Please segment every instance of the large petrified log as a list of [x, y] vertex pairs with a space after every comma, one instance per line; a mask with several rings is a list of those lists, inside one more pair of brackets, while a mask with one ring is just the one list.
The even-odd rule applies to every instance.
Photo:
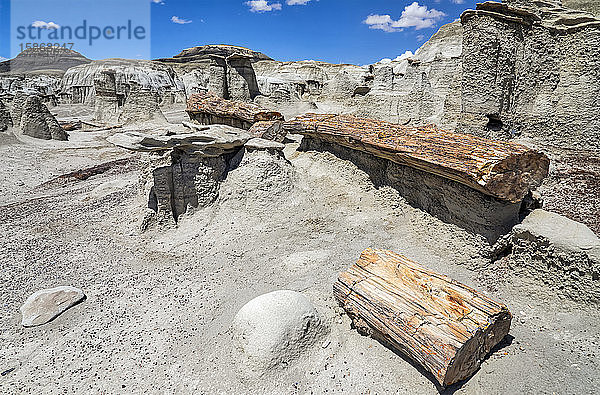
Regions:
[[247, 130], [255, 123], [259, 121], [283, 121], [284, 119], [280, 113], [268, 111], [254, 104], [240, 101], [227, 100], [219, 97], [209, 92], [210, 93], [194, 94], [188, 99], [186, 111], [191, 119], [205, 125], [212, 124], [223, 124]]
[[494, 346], [508, 334], [512, 317], [506, 306], [490, 299], [474, 290], [447, 277], [431, 271], [401, 255], [389, 251], [366, 249], [357, 261], [348, 271], [341, 273], [333, 288], [335, 297], [351, 318], [355, 327], [361, 332], [370, 335], [403, 354], [430, 373], [443, 387], [468, 378], [478, 369], [481, 362]]
[[381, 121], [344, 115], [320, 114], [307, 114], [284, 123], [284, 129], [291, 133], [299, 133], [314, 138], [358, 150], [461, 183], [490, 196], [515, 203], [521, 201], [528, 192], [538, 186], [548, 173], [550, 161], [546, 155], [519, 144], [493, 140], [441, 130], [431, 126], [417, 128], [393, 124]]

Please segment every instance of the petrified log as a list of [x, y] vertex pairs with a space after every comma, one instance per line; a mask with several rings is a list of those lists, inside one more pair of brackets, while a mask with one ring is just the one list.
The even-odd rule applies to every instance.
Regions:
[[284, 119], [280, 113], [268, 111], [254, 104], [240, 101], [227, 100], [219, 97], [209, 92], [210, 93], [194, 94], [188, 99], [186, 111], [191, 119], [203, 124], [223, 124], [248, 130], [253, 124], [259, 121], [283, 121]]
[[389, 251], [366, 249], [357, 261], [348, 271], [341, 273], [333, 288], [335, 297], [351, 318], [355, 327], [362, 333], [370, 335], [403, 354], [434, 376], [441, 386], [446, 386], [468, 378], [478, 369], [481, 362], [494, 346], [508, 334], [512, 317], [507, 307], [454, 280], [429, 270], [401, 255]]
[[272, 140], [281, 143], [284, 141], [287, 134], [283, 128], [283, 121], [259, 121], [254, 124], [248, 131], [252, 137], [260, 138], [268, 140]]
[[548, 173], [550, 161], [546, 155], [519, 144], [508, 142], [491, 140], [470, 135], [455, 133], [438, 129], [431, 125], [417, 128], [345, 115], [319, 114], [306, 114], [284, 124], [284, 129], [291, 133], [296, 133], [358, 150], [449, 179], [456, 181], [490, 196], [515, 203], [521, 201], [528, 192], [538, 186]]

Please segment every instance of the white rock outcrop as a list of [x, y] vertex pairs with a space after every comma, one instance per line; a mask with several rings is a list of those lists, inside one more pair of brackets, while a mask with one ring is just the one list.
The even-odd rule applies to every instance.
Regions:
[[63, 76], [60, 89], [62, 102], [75, 104], [80, 103], [94, 105], [96, 96], [95, 81], [103, 72], [110, 71], [114, 73], [116, 94], [124, 100], [128, 97], [132, 86], [158, 93], [162, 103], [185, 102], [185, 88], [183, 83], [170, 66], [156, 62], [143, 60], [115, 59], [107, 59], [70, 68]]
[[244, 145], [250, 138], [249, 134], [246, 131], [225, 125], [215, 125], [203, 126], [197, 125], [202, 128], [189, 133], [189, 129], [185, 129], [180, 133], [165, 135], [159, 135], [135, 131], [128, 131], [110, 136], [107, 140], [115, 145], [129, 150], [143, 152], [153, 152], [170, 150], [174, 148], [191, 153], [198, 154], [207, 157], [213, 157], [220, 156], [227, 153], [234, 153]]
[[541, 278], [546, 284], [561, 291], [572, 299], [596, 302], [600, 302], [600, 239], [585, 225], [569, 219], [563, 216], [540, 209], [537, 209], [527, 216], [521, 224], [515, 226], [509, 236], [511, 254], [508, 257], [514, 269], [530, 274], [536, 278]]
[[252, 370], [260, 373], [267, 369], [280, 365], [284, 365], [300, 355], [301, 351], [314, 343], [322, 331], [322, 323], [316, 310], [308, 298], [302, 294], [294, 291], [282, 290], [262, 295], [252, 300], [242, 307], [235, 317], [233, 324], [233, 337], [237, 347], [242, 350], [245, 357], [244, 363]]
[[69, 286], [61, 286], [55, 288], [40, 290], [29, 296], [21, 308], [22, 318], [22, 325], [25, 327], [32, 327], [42, 325], [51, 321], [67, 310], [85, 299], [85, 295], [82, 290]]
[[600, 120], [597, 116], [600, 109], [598, 76], [600, 71], [600, 19], [587, 13], [564, 8], [558, 2], [544, 1], [525, 1], [513, 7], [513, 1], [502, 3], [488, 1], [477, 5], [476, 10], [466, 10], [461, 16], [463, 31], [462, 76], [460, 97], [462, 109], [458, 130], [495, 139], [509, 139], [521, 136], [544, 144], [563, 148], [600, 149]]
[[[219, 196], [219, 185], [226, 176], [233, 158], [241, 151], [250, 137], [246, 131], [225, 125], [211, 125], [207, 126], [195, 125], [186, 122], [190, 127], [171, 127], [167, 135], [153, 134], [134, 131], [129, 131], [111, 136], [107, 140], [115, 145], [129, 150], [148, 153], [148, 165], [145, 171], [145, 185], [143, 193], [148, 197], [148, 207], [155, 211], [158, 224], [172, 224], [173, 219], [176, 223], [180, 215], [210, 205]], [[195, 132], [189, 133], [190, 129]]]

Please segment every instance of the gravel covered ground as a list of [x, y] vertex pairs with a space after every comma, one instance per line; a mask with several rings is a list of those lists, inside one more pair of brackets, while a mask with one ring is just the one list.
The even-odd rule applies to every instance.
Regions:
[[[549, 393], [574, 394], [600, 392], [600, 316], [596, 306], [571, 303], [539, 283], [535, 275], [517, 279], [507, 271], [488, 270], [483, 241], [409, 206], [390, 188], [375, 189], [364, 172], [328, 153], [295, 152], [296, 144], [288, 144], [285, 153], [290, 162], [289, 172], [270, 184], [270, 175], [261, 164], [233, 170], [221, 186], [221, 198], [210, 207], [185, 216], [177, 228], [140, 233], [139, 226], [145, 201], [138, 193], [138, 179], [141, 172], [138, 158], [105, 143], [106, 132], [91, 133], [71, 132], [71, 142], [57, 143], [18, 139], [0, 132], [0, 226], [0, 393], [171, 393], [176, 391], [210, 393], [438, 393], [433, 383], [404, 359], [372, 339], [358, 335], [332, 297], [332, 285], [338, 273], [354, 262], [365, 247], [389, 248], [474, 287], [507, 304], [514, 315], [511, 334], [471, 379], [448, 390], [459, 393]], [[253, 297], [278, 289], [301, 291], [313, 301], [329, 330], [324, 339], [287, 367], [279, 367], [261, 377], [248, 376], [232, 343], [230, 326], [235, 313]], [[28, 295], [40, 289], [68, 284], [83, 289], [88, 299], [46, 325], [35, 328], [21, 327], [19, 308]], [[55, 180], [59, 175], [129, 157], [84, 180], [72, 176]]]

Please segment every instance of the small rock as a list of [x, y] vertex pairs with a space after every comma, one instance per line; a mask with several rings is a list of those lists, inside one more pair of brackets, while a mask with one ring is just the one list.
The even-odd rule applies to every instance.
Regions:
[[85, 294], [80, 289], [68, 286], [61, 286], [55, 288], [40, 290], [29, 296], [21, 308], [22, 318], [22, 325], [25, 327], [30, 327], [42, 325], [51, 321], [65, 311], [85, 299]]
[[11, 368], [10, 368], [6, 370], [1, 372], [0, 375], [1, 376], [5, 376], [12, 372], [17, 368], [13, 367]]
[[285, 148], [284, 144], [274, 141], [261, 138], [253, 138], [245, 143], [244, 147], [248, 150], [252, 151], [253, 150], [281, 151]]

